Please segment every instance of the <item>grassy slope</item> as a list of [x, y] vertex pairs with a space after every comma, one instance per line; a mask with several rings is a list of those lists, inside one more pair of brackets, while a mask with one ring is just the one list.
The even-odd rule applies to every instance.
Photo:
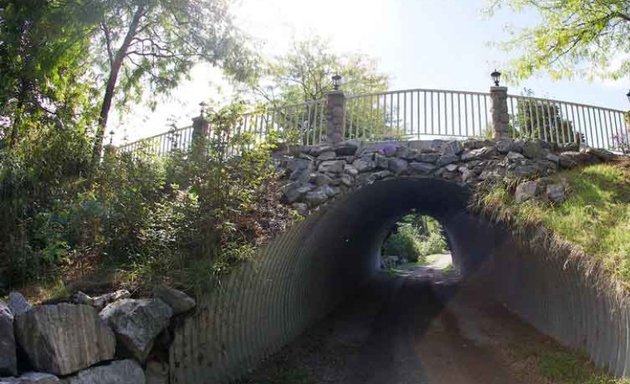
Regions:
[[580, 248], [583, 252], [600, 260], [605, 268], [616, 279], [630, 287], [630, 162], [613, 164], [600, 164], [556, 174], [553, 178], [566, 180], [570, 187], [568, 198], [564, 203], [557, 205], [536, 201], [530, 201], [519, 204], [515, 202], [506, 187], [497, 187], [483, 199], [482, 204], [498, 213], [503, 218], [519, 224], [542, 224], [563, 238]]
[[[581, 249], [584, 253], [598, 259], [607, 271], [617, 280], [630, 288], [630, 162], [613, 164], [600, 164], [572, 170], [557, 174], [553, 178], [558, 180], [565, 179], [570, 187], [568, 198], [564, 203], [556, 205], [539, 201], [529, 201], [518, 205], [513, 198], [513, 192], [505, 186], [496, 187], [482, 199], [481, 204], [487, 212], [492, 212], [498, 218], [518, 225], [531, 224], [544, 226]], [[524, 355], [535, 359], [542, 374], [554, 383], [625, 384], [627, 380], [615, 379], [589, 364], [585, 356], [554, 349], [530, 350], [520, 345], [520, 350]]]

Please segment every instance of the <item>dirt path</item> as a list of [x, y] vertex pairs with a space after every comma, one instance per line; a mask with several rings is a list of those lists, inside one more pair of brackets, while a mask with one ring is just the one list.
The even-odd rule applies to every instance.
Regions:
[[537, 375], [529, 362], [517, 359], [508, 347], [519, 343], [542, 342], [546, 339], [511, 315], [498, 304], [486, 301], [470, 289], [460, 286], [454, 277], [431, 268], [417, 267], [397, 274], [381, 274], [355, 298], [349, 300], [329, 316], [267, 362], [242, 383], [278, 383], [420, 384], [429, 383], [466, 384], [545, 383], [549, 382]]

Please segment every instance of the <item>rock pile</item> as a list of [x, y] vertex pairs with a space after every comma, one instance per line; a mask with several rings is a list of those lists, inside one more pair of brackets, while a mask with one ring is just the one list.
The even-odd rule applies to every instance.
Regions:
[[[530, 180], [548, 176], [560, 170], [614, 159], [616, 155], [608, 151], [589, 148], [580, 148], [573, 143], [562, 147], [538, 140], [519, 140], [503, 139], [496, 141], [470, 139], [463, 141], [446, 141], [442, 140], [374, 143], [347, 141], [334, 146], [325, 145], [298, 147], [294, 148], [288, 153], [276, 154], [278, 170], [282, 175], [283, 182], [282, 191], [286, 202], [301, 213], [305, 214], [339, 196], [380, 180], [405, 177], [410, 178], [435, 177], [473, 186], [483, 182], [510, 179]], [[547, 194], [551, 200], [561, 199], [557, 187], [545, 186], [550, 190]]]
[[[169, 368], [162, 355], [154, 350], [155, 341], [167, 331], [173, 316], [187, 312], [197, 306], [194, 300], [183, 292], [167, 287], [160, 287], [155, 290], [153, 299], [132, 299], [128, 291], [119, 291], [93, 298], [81, 292], [73, 295], [71, 303], [31, 306], [23, 296], [15, 291], [11, 293], [7, 304], [0, 300], [0, 377], [0, 384], [53, 383], [78, 384], [103, 384], [168, 383]], [[19, 348], [27, 361], [19, 366], [29, 367], [27, 372], [18, 372], [17, 352]]]

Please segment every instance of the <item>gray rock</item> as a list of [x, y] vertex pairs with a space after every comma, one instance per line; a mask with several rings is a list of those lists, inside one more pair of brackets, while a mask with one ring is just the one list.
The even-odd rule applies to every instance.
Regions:
[[316, 157], [318, 156], [322, 153], [332, 151], [333, 149], [331, 146], [327, 145], [318, 145], [320, 146], [316, 146], [310, 147], [309, 153], [314, 156]]
[[540, 173], [540, 168], [533, 164], [522, 164], [514, 167], [509, 170], [510, 175], [514, 177], [525, 178], [531, 177], [539, 173]]
[[337, 156], [335, 152], [333, 151], [326, 151], [328, 152], [324, 152], [319, 155], [318, 155], [317, 159], [321, 161], [332, 160], [336, 158]]
[[14, 291], [9, 293], [7, 304], [10, 309], [15, 316], [20, 315], [30, 310], [32, 306], [26, 299], [22, 294], [16, 291]]
[[147, 363], [145, 371], [146, 384], [168, 384], [169, 380], [169, 368], [168, 364], [152, 360]]
[[422, 153], [416, 156], [416, 160], [427, 163], [436, 163], [440, 156], [438, 153]]
[[409, 160], [414, 159], [417, 154], [417, 151], [406, 146], [401, 146], [397, 149], [396, 154], [396, 156], [400, 158]]
[[0, 299], [0, 376], [13, 376], [17, 375], [17, 368], [16, 345], [14, 333], [14, 318], [13, 314], [7, 305]]
[[566, 196], [566, 190], [565, 186], [561, 182], [556, 184], [550, 184], [546, 186], [545, 194], [548, 199], [553, 202], [559, 204], [565, 201], [567, 197]]
[[119, 360], [103, 366], [94, 367], [80, 372], [75, 376], [70, 377], [64, 380], [65, 384], [146, 384], [146, 379], [144, 373], [140, 365], [136, 362], [132, 360]]
[[302, 170], [307, 168], [310, 166], [311, 162], [310, 160], [301, 158], [293, 158], [288, 161], [287, 167], [286, 167], [288, 171], [293, 172], [297, 170]]
[[159, 333], [167, 327], [173, 314], [172, 308], [160, 299], [145, 299], [141, 300], [125, 299], [110, 304], [103, 309], [99, 315], [115, 332], [118, 340], [141, 362], [145, 360], [153, 346], [154, 340]]
[[454, 140], [450, 141], [449, 141], [442, 145], [441, 149], [441, 153], [445, 155], [459, 155], [464, 149], [460, 141]]
[[522, 152], [525, 157], [532, 159], [543, 158], [543, 146], [539, 140], [528, 140], [523, 143], [523, 147]]
[[318, 186], [326, 185], [331, 183], [332, 179], [327, 175], [320, 173], [314, 173], [316, 174], [311, 174], [310, 181], [312, 183]]
[[584, 152], [590, 155], [592, 155], [600, 159], [601, 160], [606, 162], [614, 160], [618, 157], [617, 155], [605, 149], [587, 148]]
[[305, 197], [305, 199], [306, 203], [310, 206], [315, 206], [323, 203], [327, 201], [329, 197], [324, 188], [319, 188], [315, 190], [307, 193]]
[[517, 152], [515, 152], [511, 151], [507, 153], [506, 158], [509, 160], [513, 161], [526, 158], [523, 155]]
[[469, 161], [482, 159], [491, 156], [495, 153], [496, 149], [493, 147], [487, 146], [482, 148], [465, 151], [461, 156], [461, 161]]
[[423, 174], [428, 174], [435, 170], [436, 166], [430, 163], [416, 162], [412, 162], [408, 165], [412, 170]]
[[445, 169], [449, 172], [453, 172], [457, 170], [458, 170], [458, 165], [454, 164], [450, 164], [445, 167]]
[[469, 169], [464, 167], [460, 167], [459, 170], [462, 176], [462, 180], [463, 182], [467, 182], [471, 180], [474, 176], [474, 173], [470, 170]]
[[374, 169], [375, 167], [374, 163], [370, 160], [365, 158], [361, 158], [356, 160], [355, 160], [352, 165], [359, 172], [364, 172], [369, 171]]
[[[344, 167], [344, 172], [352, 176], [356, 176], [359, 174], [359, 170], [353, 165], [347, 164]], [[360, 161], [360, 159], [359, 159], [355, 161]], [[354, 165], [354, 162], [353, 163]]]
[[520, 203], [530, 199], [535, 198], [539, 190], [540, 181], [528, 181], [522, 183], [517, 186], [515, 193], [515, 199], [517, 203]]
[[338, 156], [354, 156], [359, 148], [359, 142], [351, 140], [348, 141], [345, 141], [338, 144], [333, 148]]
[[345, 164], [346, 164], [345, 160], [331, 160], [329, 161], [323, 161], [319, 166], [318, 170], [321, 172], [335, 173], [339, 173], [343, 172]]
[[341, 191], [340, 188], [335, 186], [324, 186], [320, 188], [322, 188], [328, 197], [333, 197], [337, 195], [342, 192]]
[[16, 317], [15, 323], [16, 337], [19, 344], [24, 351], [34, 369], [58, 375], [66, 375], [88, 367], [99, 362], [112, 359], [114, 355], [116, 343], [114, 334], [101, 320], [93, 307], [85, 305], [78, 305], [62, 303], [57, 305], [45, 305], [33, 307], [30, 311]]
[[485, 140], [473, 139], [468, 139], [470, 140], [465, 140], [462, 145], [465, 150], [472, 150], [482, 148], [482, 147], [490, 145], [489, 141]]
[[560, 159], [558, 155], [552, 153], [548, 153], [545, 155], [545, 159], [552, 162], [556, 164], [558, 164]]
[[352, 186], [354, 184], [354, 180], [351, 175], [345, 174], [340, 177], [341, 184], [342, 184], [348, 187]]
[[389, 158], [379, 154], [375, 154], [374, 160], [377, 168], [386, 169], [388, 169], [389, 163]]
[[51, 374], [38, 372], [29, 372], [25, 373], [18, 378], [17, 383], [22, 384], [48, 384], [61, 383], [60, 379], [56, 376]]
[[444, 154], [439, 157], [436, 163], [437, 166], [442, 166], [453, 163], [459, 161], [459, 156], [455, 155]]
[[564, 168], [572, 168], [578, 166], [581, 162], [580, 155], [581, 157], [580, 152], [576, 152], [568, 151], [569, 152], [564, 152], [559, 155], [559, 165]]
[[302, 184], [298, 182], [294, 182], [284, 186], [282, 189], [283, 193], [286, 198], [288, 203], [292, 203], [299, 200], [308, 192], [314, 189], [316, 185], [310, 184]]
[[131, 297], [131, 293], [127, 290], [120, 290], [99, 296], [93, 298], [86, 294], [80, 291], [75, 294], [72, 298], [73, 302], [77, 304], [82, 304], [89, 305], [94, 307], [98, 310], [101, 310], [106, 305], [114, 301], [115, 301]]
[[508, 154], [512, 149], [514, 142], [512, 139], [501, 139], [497, 141], [495, 146], [498, 152], [502, 154]]
[[370, 178], [372, 180], [379, 180], [393, 175], [394, 174], [390, 171], [388, 170], [384, 170], [382, 171], [376, 172], [371, 175]]
[[388, 164], [388, 169], [392, 171], [397, 174], [400, 174], [404, 172], [408, 169], [408, 164], [406, 160], [399, 158], [390, 158]]
[[196, 305], [196, 301], [191, 297], [185, 293], [179, 290], [164, 286], [160, 285], [154, 289], [154, 296], [160, 299], [170, 306], [173, 311], [173, 315], [184, 313], [193, 309]]

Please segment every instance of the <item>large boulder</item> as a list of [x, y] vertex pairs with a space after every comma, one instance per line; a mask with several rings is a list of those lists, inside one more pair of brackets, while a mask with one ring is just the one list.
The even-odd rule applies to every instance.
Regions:
[[[38, 372], [29, 372], [25, 373], [18, 378], [14, 379], [15, 381], [12, 383], [19, 384], [52, 384], [61, 383], [60, 379], [56, 376], [51, 374]], [[0, 383], [2, 383], [2, 379], [0, 379]]]
[[16, 291], [14, 291], [9, 293], [7, 304], [10, 309], [15, 317], [30, 310], [32, 306], [22, 294]]
[[14, 332], [14, 318], [13, 314], [7, 305], [0, 299], [0, 376], [15, 376], [17, 373], [17, 367], [16, 346]]
[[197, 305], [194, 299], [185, 293], [176, 289], [164, 286], [159, 286], [154, 289], [154, 295], [163, 301], [171, 307], [174, 315], [180, 314], [188, 311], [192, 309]]
[[15, 328], [17, 341], [24, 351], [34, 369], [41, 371], [58, 375], [67, 375], [88, 367], [99, 362], [112, 359], [114, 355], [116, 343], [114, 333], [103, 322], [94, 308], [86, 305], [63, 304], [35, 306], [27, 312], [16, 317]]
[[121, 342], [139, 361], [143, 362], [148, 356], [157, 335], [168, 326], [170, 319], [173, 315], [173, 311], [170, 306], [160, 299], [143, 299], [139, 300], [131, 299], [125, 299], [110, 304], [100, 312], [100, 317], [108, 324], [112, 327], [117, 337]]
[[145, 384], [146, 381], [144, 373], [140, 365], [136, 362], [132, 360], [119, 360], [103, 366], [94, 367], [80, 372], [76, 375], [68, 378], [64, 380], [64, 384]]

